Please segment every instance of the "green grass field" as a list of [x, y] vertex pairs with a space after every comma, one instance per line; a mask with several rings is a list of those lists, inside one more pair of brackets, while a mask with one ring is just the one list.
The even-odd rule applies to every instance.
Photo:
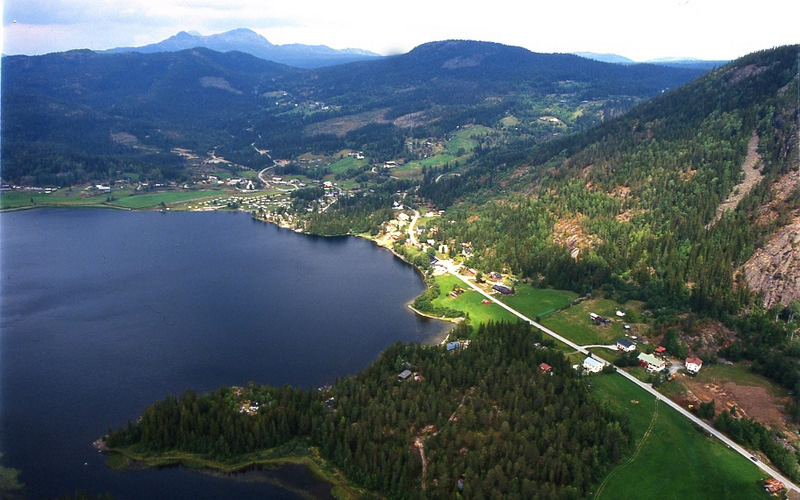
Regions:
[[603, 499], [616, 499], [649, 497], [663, 499], [731, 499], [768, 498], [759, 482], [766, 476], [744, 457], [730, 450], [718, 441], [707, 438], [688, 421], [663, 403], [659, 403], [655, 420], [656, 405], [654, 397], [620, 376], [612, 375], [592, 376], [593, 394], [619, 408], [630, 417], [637, 448], [630, 459], [610, 472], [597, 488], [602, 488], [594, 498]]
[[361, 160], [357, 160], [356, 158], [348, 156], [334, 162], [327, 166], [333, 174], [341, 173], [342, 174], [346, 173], [348, 169], [352, 168], [357, 169], [362, 167], [368, 163], [367, 159]]
[[226, 191], [218, 190], [205, 190], [203, 191], [175, 191], [135, 195], [117, 199], [111, 202], [113, 205], [126, 208], [137, 209], [156, 207], [162, 202], [168, 205], [175, 203], [179, 203], [201, 198], [227, 195]]
[[570, 291], [536, 288], [526, 285], [515, 285], [515, 295], [500, 297], [502, 301], [511, 307], [530, 318], [535, 320], [536, 316], [544, 317], [564, 307], [579, 296], [577, 293]]
[[80, 206], [103, 205], [108, 195], [104, 194], [91, 195], [91, 194], [79, 191], [69, 193], [65, 190], [60, 190], [51, 194], [13, 191], [5, 192], [0, 195], [0, 208], [7, 210], [32, 207], [37, 206]]
[[[97, 206], [133, 209], [142, 209], [156, 207], [163, 201], [167, 205], [208, 197], [227, 195], [225, 190], [179, 191], [170, 191], [142, 194], [135, 194], [130, 190], [114, 191], [110, 193], [94, 193], [81, 190], [70, 192], [66, 190], [60, 190], [51, 194], [11, 192], [3, 193], [0, 197], [0, 208], [5, 209], [56, 206]], [[109, 202], [105, 201], [110, 197], [114, 198]]]
[[[516, 317], [498, 305], [493, 303], [489, 304], [483, 304], [484, 296], [473, 290], [469, 290], [467, 285], [459, 279], [451, 275], [442, 275], [435, 278], [440, 287], [441, 292], [439, 297], [433, 301], [433, 305], [439, 307], [447, 307], [459, 310], [469, 314], [470, 322], [474, 329], [479, 324], [491, 321], [517, 321]], [[455, 300], [448, 295], [453, 289], [454, 285], [459, 285], [462, 289], [468, 289], [458, 297]]]
[[[571, 307], [557, 314], [543, 320], [542, 324], [575, 342], [580, 345], [612, 344], [617, 339], [624, 336], [625, 332], [623, 328], [624, 320], [615, 316], [615, 311], [621, 306], [614, 301], [605, 299], [592, 299]], [[613, 319], [609, 326], [598, 326], [593, 324], [589, 318], [591, 312]]]
[[478, 136], [487, 134], [491, 132], [491, 129], [479, 125], [463, 128], [456, 132], [453, 136], [445, 145], [445, 149], [452, 155], [456, 155], [461, 148], [466, 152], [471, 152], [477, 146], [478, 142], [471, 137]]

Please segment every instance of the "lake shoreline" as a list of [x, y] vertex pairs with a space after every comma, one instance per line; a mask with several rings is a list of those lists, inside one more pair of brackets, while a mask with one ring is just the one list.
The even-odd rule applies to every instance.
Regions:
[[[382, 245], [375, 239], [359, 234], [348, 233], [339, 235], [323, 235], [311, 233], [296, 229], [285, 223], [257, 217], [253, 216], [254, 220], [274, 225], [280, 228], [300, 234], [327, 238], [350, 237], [360, 238], [373, 243], [378, 248], [387, 250], [393, 254], [394, 256], [408, 265], [416, 271], [426, 285], [426, 289], [419, 295], [426, 293], [429, 288], [425, 273], [411, 262], [403, 255], [397, 252], [391, 247], [386, 245]], [[446, 322], [456, 325], [464, 318], [448, 318], [436, 316], [421, 312], [413, 307], [414, 300], [410, 300], [406, 305], [416, 315], [427, 319]], [[430, 345], [442, 345], [446, 343], [452, 330], [452, 328], [442, 334], [437, 336], [435, 342], [431, 342]]]
[[[330, 485], [332, 498], [359, 499], [363, 490], [350, 482], [348, 478], [319, 454], [319, 450], [315, 447], [302, 444], [300, 451], [290, 452], [281, 451], [285, 446], [263, 450], [255, 457], [247, 458], [231, 463], [225, 463], [205, 458], [199, 455], [188, 453], [166, 453], [156, 456], [143, 455], [126, 448], [108, 448], [102, 437], [94, 443], [95, 448], [106, 455], [106, 466], [116, 472], [133, 472], [153, 468], [182, 467], [213, 476], [224, 475], [245, 474], [265, 469], [278, 471], [285, 466], [300, 466], [308, 470], [314, 478]], [[274, 457], [268, 457], [272, 454], [278, 455]], [[286, 484], [280, 486], [287, 488]]]

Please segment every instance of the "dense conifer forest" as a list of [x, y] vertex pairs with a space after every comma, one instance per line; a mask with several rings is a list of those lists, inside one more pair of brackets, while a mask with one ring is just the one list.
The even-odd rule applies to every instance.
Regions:
[[[506, 498], [583, 498], [592, 484], [632, 449], [632, 439], [626, 418], [590, 397], [587, 384], [559, 351], [547, 347], [540, 333], [524, 323], [491, 323], [480, 327], [475, 340], [467, 347], [448, 352], [443, 346], [393, 345], [361, 373], [337, 380], [331, 388], [321, 391], [270, 387], [251, 384], [243, 388], [225, 388], [200, 396], [189, 390], [178, 398], [170, 397], [147, 408], [140, 422], [108, 434], [107, 445], [146, 454], [168, 454], [176, 450], [224, 461], [258, 450], [300, 439], [315, 447], [355, 483], [393, 498], [450, 497], [460, 493], [469, 498], [502, 496]], [[239, 411], [242, 405], [260, 404], [252, 415]], [[545, 374], [539, 364], [547, 363], [553, 370]], [[408, 369], [408, 378], [398, 376]]]

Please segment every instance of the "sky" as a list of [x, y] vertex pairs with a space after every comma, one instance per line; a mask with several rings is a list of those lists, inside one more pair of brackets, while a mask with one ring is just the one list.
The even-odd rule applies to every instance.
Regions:
[[137, 46], [158, 42], [181, 31], [194, 31], [207, 35], [247, 27], [275, 44], [298, 43], [342, 48], [360, 48], [386, 55], [404, 53], [425, 42], [452, 39], [471, 39], [521, 46], [535, 52], [581, 52], [614, 53], [638, 61], [668, 57], [689, 57], [708, 60], [731, 60], [751, 52], [780, 45], [800, 43], [800, 2], [793, 0], [553, 0], [498, 0], [475, 2], [468, 0], [405, 0], [385, 2], [368, 0], [3, 0], [2, 53], [32, 55], [82, 48], [97, 50], [123, 46]]

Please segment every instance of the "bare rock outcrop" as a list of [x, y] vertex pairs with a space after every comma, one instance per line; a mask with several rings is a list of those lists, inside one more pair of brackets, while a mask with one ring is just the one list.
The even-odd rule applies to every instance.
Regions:
[[800, 214], [796, 214], [792, 222], [775, 233], [763, 248], [758, 249], [743, 267], [744, 276], [752, 290], [762, 292], [765, 306], [770, 307], [778, 303], [786, 305], [793, 300], [800, 300]]

